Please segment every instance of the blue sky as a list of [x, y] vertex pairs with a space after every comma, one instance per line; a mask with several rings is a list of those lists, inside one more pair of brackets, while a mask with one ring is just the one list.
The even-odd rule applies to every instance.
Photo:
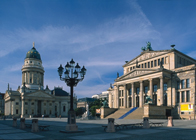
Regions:
[[194, 0], [113, 0], [1, 0], [0, 3], [0, 69], [0, 92], [5, 93], [8, 82], [14, 91], [21, 85], [21, 70], [26, 54], [32, 47], [33, 42], [35, 42], [35, 48], [39, 51], [45, 71], [44, 80], [44, 86], [48, 85], [51, 90], [55, 86], [59, 86], [69, 92], [70, 88], [66, 86], [64, 82], [59, 80], [57, 69], [60, 64], [65, 65], [72, 58], [81, 65], [86, 66], [87, 72], [84, 80], [74, 89], [76, 94], [79, 98], [84, 97], [90, 97], [108, 89], [111, 83], [113, 83], [116, 77], [118, 71], [122, 76], [123, 72], [122, 65], [129, 61], [141, 53], [141, 47], [146, 46], [146, 42], [150, 41], [154, 50], [159, 50], [170, 49], [170, 44], [175, 44], [176, 49], [196, 59], [196, 8], [196, 1]]

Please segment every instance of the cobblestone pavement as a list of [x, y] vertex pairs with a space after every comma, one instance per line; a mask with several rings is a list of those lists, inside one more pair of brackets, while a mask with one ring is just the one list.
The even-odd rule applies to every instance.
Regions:
[[[79, 130], [83, 130], [85, 132], [77, 133], [62, 133], [58, 131], [64, 130], [67, 122], [66, 118], [38, 118], [39, 119], [38, 123], [45, 125], [50, 125], [49, 130], [47, 131], [40, 131], [36, 133], [32, 133], [31, 128], [27, 128], [23, 130], [19, 128], [20, 122], [18, 118], [17, 123], [17, 127], [12, 127], [12, 123], [13, 123], [12, 119], [0, 120], [0, 140], [9, 139], [13, 140], [18, 139], [23, 140], [30, 139], [37, 140], [35, 139], [46, 140], [59, 140], [64, 139], [69, 140], [94, 140], [92, 139], [99, 140], [132, 140], [130, 139], [139, 140], [166, 140], [164, 139], [171, 140], [196, 140], [196, 120], [174, 120], [174, 127], [167, 127], [167, 120], [157, 119], [150, 119], [150, 122], [164, 122], [164, 127], [151, 127], [150, 129], [134, 128], [117, 130], [115, 133], [106, 133], [102, 125], [108, 122], [106, 119], [100, 120], [77, 120], [77, 123]], [[141, 119], [135, 120], [122, 120], [116, 119], [115, 122], [116, 124], [120, 124], [139, 123], [143, 121]], [[31, 123], [31, 119], [27, 118], [25, 123]]]

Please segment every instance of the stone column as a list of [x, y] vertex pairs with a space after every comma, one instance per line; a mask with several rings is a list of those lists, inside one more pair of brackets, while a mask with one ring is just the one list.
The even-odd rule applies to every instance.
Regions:
[[55, 116], [55, 103], [56, 102], [52, 101], [52, 115]]
[[61, 102], [59, 102], [59, 115], [61, 115]]
[[10, 115], [12, 115], [12, 100], [10, 100]]
[[25, 113], [25, 101], [26, 100], [22, 99], [22, 103], [21, 112], [21, 117], [24, 117]]
[[160, 79], [160, 106], [163, 106], [163, 99], [164, 101], [163, 95], [164, 91], [163, 93], [163, 76], [161, 76]]
[[49, 115], [49, 105], [48, 107], [49, 101], [47, 99], [46, 104], [46, 114]]
[[143, 105], [143, 81], [140, 81], [140, 99], [139, 97], [140, 100], [139, 107], [142, 107]]
[[135, 96], [134, 91], [135, 93], [134, 88], [134, 83], [132, 83], [132, 107], [135, 107]]
[[12, 100], [12, 115], [16, 114], [15, 113], [15, 100]]
[[153, 99], [153, 79], [150, 78], [149, 80], [150, 84], [149, 86], [150, 90], [150, 98]]
[[109, 101], [108, 99], [109, 103], [109, 107], [112, 108], [113, 108], [112, 105], [112, 96], [110, 92], [109, 93]]
[[29, 98], [28, 102], [29, 100], [28, 105], [28, 113], [30, 117], [31, 114], [31, 100]]
[[119, 108], [119, 86], [117, 84], [116, 95], [116, 108]]
[[124, 108], [127, 108], [127, 92], [126, 83], [124, 86]]
[[38, 112], [37, 108], [38, 110], [37, 104], [38, 106], [38, 102], [39, 101], [35, 100], [35, 115], [37, 115], [37, 110]]

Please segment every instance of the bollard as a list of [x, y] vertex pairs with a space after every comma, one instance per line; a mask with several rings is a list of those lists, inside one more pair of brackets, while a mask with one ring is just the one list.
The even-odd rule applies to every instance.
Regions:
[[14, 117], [13, 120], [13, 127], [17, 127], [17, 118]]
[[150, 128], [149, 122], [149, 118], [148, 117], [144, 117], [143, 120], [143, 128], [146, 128], [144, 129], [149, 128]]
[[191, 116], [189, 116], [189, 120], [191, 120]]
[[168, 118], [168, 123], [167, 127], [173, 127], [174, 126], [173, 123], [173, 118], [174, 117], [170, 116]]
[[25, 129], [26, 128], [25, 123], [25, 118], [21, 118], [20, 121], [20, 129]]
[[31, 132], [39, 132], [38, 121], [38, 119], [32, 119], [32, 127]]
[[114, 122], [114, 118], [108, 118], [108, 125], [106, 131], [107, 132], [115, 132]]

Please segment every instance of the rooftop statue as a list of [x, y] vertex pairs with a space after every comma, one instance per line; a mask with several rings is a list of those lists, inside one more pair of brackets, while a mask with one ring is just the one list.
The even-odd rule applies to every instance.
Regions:
[[151, 44], [148, 40], [146, 50], [152, 51], [152, 50]]
[[151, 45], [152, 44], [148, 41], [147, 43], [146, 41], [147, 45], [146, 47], [142, 47], [141, 50], [144, 51], [148, 50], [149, 51], [153, 51]]

